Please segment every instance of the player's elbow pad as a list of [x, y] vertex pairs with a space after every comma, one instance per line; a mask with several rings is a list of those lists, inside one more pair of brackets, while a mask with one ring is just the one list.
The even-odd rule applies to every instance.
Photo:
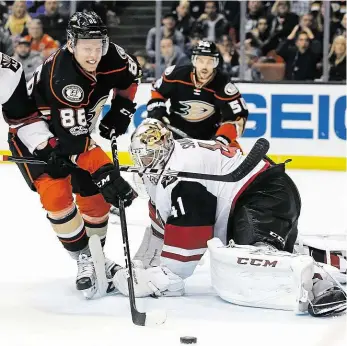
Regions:
[[154, 118], [160, 120], [164, 117], [167, 116], [166, 105], [164, 100], [162, 99], [152, 99], [148, 102], [147, 107], [148, 117], [150, 118]]

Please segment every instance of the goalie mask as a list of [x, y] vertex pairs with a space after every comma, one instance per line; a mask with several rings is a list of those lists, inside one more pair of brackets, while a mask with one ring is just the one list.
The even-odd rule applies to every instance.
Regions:
[[146, 119], [140, 125], [133, 134], [131, 138], [130, 152], [136, 165], [143, 168], [162, 168], [167, 161], [174, 147], [173, 137], [171, 132], [159, 120], [153, 119]]
[[109, 39], [106, 25], [103, 22], [99, 16], [95, 12], [91, 11], [89, 12], [77, 12], [72, 15], [68, 23], [67, 32], [67, 39], [71, 40], [72, 46], [72, 50], [75, 47], [78, 39], [102, 39], [102, 55], [106, 55], [108, 50], [109, 44]]

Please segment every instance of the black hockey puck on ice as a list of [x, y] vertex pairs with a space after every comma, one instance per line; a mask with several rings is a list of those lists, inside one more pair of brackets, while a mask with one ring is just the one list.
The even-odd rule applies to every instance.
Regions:
[[183, 344], [195, 344], [197, 343], [197, 339], [196, 337], [188, 336], [183, 336], [185, 337], [180, 337], [180, 343]]

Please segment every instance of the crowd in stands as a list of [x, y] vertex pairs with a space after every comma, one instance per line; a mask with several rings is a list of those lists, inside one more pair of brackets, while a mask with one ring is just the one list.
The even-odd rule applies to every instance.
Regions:
[[[154, 80], [155, 64], [159, 64], [161, 73], [167, 66], [189, 64], [193, 48], [203, 38], [216, 42], [220, 55], [220, 68], [234, 80], [240, 79], [240, 24], [244, 25], [246, 33], [246, 41], [242, 43], [245, 49], [245, 80], [255, 81], [266, 80], [283, 80], [304, 81], [321, 80], [323, 71], [323, 62], [324, 10], [323, 1], [247, 1], [246, 17], [241, 22], [240, 9], [240, 1], [208, 1], [182, 0], [172, 2], [171, 11], [163, 15], [160, 33], [160, 47], [161, 57], [159, 62], [155, 62], [156, 27], [151, 28], [148, 33], [144, 51], [132, 52], [138, 59], [142, 67], [145, 81]], [[67, 23], [70, 12], [70, 2], [53, 0], [41, 1], [0, 1], [0, 51], [21, 60], [28, 79], [37, 66], [54, 51], [65, 44]], [[329, 81], [346, 81], [346, 28], [347, 22], [346, 1], [330, 1], [329, 74]], [[95, 10], [109, 27], [117, 26], [122, 7], [132, 2], [112, 1], [77, 1], [77, 11]]]
[[[71, 3], [68, 1], [58, 1], [54, 0], [40, 1], [25, 1], [17, 0], [15, 1], [0, 1], [0, 51], [8, 55], [13, 57], [22, 63], [24, 68], [26, 79], [29, 80], [37, 67], [50, 55], [60, 47], [66, 43], [66, 29], [70, 12]], [[77, 11], [84, 11], [93, 10], [97, 12], [108, 26], [116, 26], [118, 22], [118, 18], [115, 11], [119, 12], [119, 6], [116, 6], [116, 1], [77, 1]]]
[[[247, 1], [247, 13], [244, 21], [246, 36], [244, 44], [245, 50], [245, 80], [278, 80], [307, 81], [320, 80], [323, 72], [322, 63], [323, 54], [324, 18], [324, 7], [322, 1], [280, 1]], [[193, 1], [181, 0], [172, 3], [172, 12], [163, 16], [160, 35], [161, 39], [160, 48], [161, 53], [160, 70], [172, 64], [181, 65], [190, 59], [193, 48], [201, 38], [216, 42], [221, 58], [219, 67], [233, 79], [238, 79], [240, 75], [240, 1]], [[346, 1], [330, 1], [329, 71], [329, 81], [346, 81]], [[147, 57], [143, 52], [138, 52], [149, 67], [145, 75], [151, 75], [152, 67], [148, 62], [154, 64], [156, 29], [153, 28], [148, 32], [146, 46]]]

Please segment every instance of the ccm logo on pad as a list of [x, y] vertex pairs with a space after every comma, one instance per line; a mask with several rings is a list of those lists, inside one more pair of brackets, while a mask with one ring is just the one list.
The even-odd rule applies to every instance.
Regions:
[[269, 267], [276, 267], [278, 261], [272, 261], [260, 259], [252, 258], [253, 259], [246, 258], [242, 258], [238, 257], [237, 259], [237, 263], [239, 264], [246, 265], [258, 266]]

